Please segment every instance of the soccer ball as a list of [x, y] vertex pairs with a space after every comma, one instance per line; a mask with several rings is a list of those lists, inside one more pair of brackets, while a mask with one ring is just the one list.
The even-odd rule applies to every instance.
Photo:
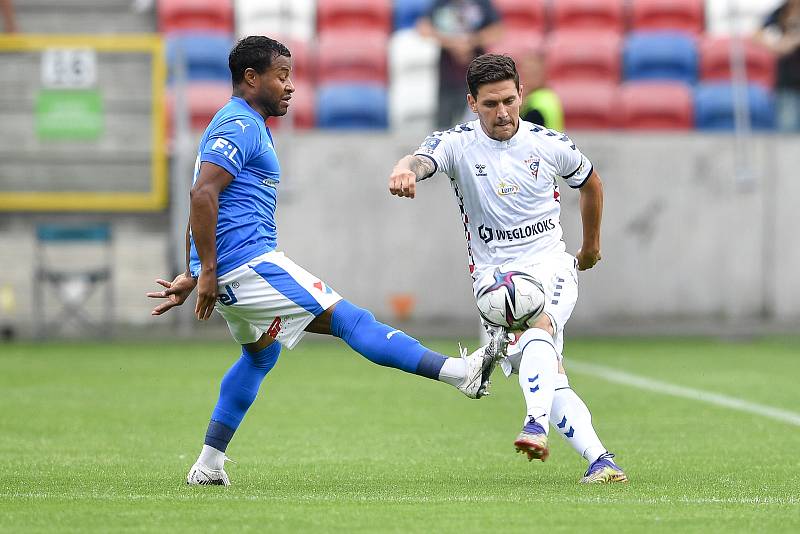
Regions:
[[511, 270], [503, 272], [497, 267], [491, 276], [487, 276], [485, 282], [477, 293], [477, 305], [482, 318], [491, 325], [503, 327], [510, 330], [523, 330], [528, 328], [531, 321], [539, 316], [544, 311], [545, 299], [544, 290], [540, 282], [527, 273]]

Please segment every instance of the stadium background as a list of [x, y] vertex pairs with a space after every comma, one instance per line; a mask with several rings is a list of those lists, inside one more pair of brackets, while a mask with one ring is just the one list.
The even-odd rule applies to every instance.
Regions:
[[[13, 343], [0, 343], [0, 454], [5, 459], [0, 489], [0, 532], [167, 532], [203, 528], [210, 531], [469, 532], [792, 532], [800, 531], [798, 369], [797, 200], [800, 196], [798, 136], [773, 131], [773, 70], [755, 47], [745, 69], [727, 66], [745, 50], [717, 38], [754, 32], [776, 0], [636, 0], [494, 1], [505, 12], [506, 36], [499, 48], [515, 55], [541, 45], [549, 55], [569, 52], [551, 81], [565, 99], [567, 131], [594, 162], [606, 185], [602, 263], [581, 275], [581, 298], [568, 330], [565, 358], [571, 384], [590, 405], [597, 431], [632, 479], [628, 486], [584, 487], [576, 483], [586, 467], [563, 440], [554, 437], [549, 462], [531, 465], [512, 453], [523, 407], [515, 381], [495, 375], [492, 397], [475, 403], [438, 384], [372, 365], [340, 344], [315, 336], [281, 358], [229, 448], [231, 488], [187, 488], [182, 482], [201, 441], [222, 375], [238, 354], [220, 319], [198, 325], [187, 306], [155, 319], [144, 293], [181, 268], [189, 186], [197, 141], [212, 113], [229, 97], [226, 53], [237, 35], [260, 32], [285, 38], [299, 64], [291, 115], [274, 128], [284, 176], [278, 211], [280, 248], [343, 294], [444, 353], [455, 354], [455, 337], [474, 348], [478, 330], [467, 271], [463, 227], [447, 180], [440, 176], [423, 184], [414, 202], [388, 197], [385, 181], [395, 160], [410, 151], [432, 130], [435, 102], [436, 50], [406, 29], [427, 0], [190, 0], [15, 0], [18, 35], [0, 35], [0, 120], [6, 129], [0, 155], [0, 330]], [[563, 225], [570, 251], [579, 246], [578, 194], [562, 186]], [[321, 16], [322, 11], [356, 5], [360, 47], [336, 43], [353, 41], [347, 16]], [[676, 13], [635, 22], [634, 6], [665, 6]], [[670, 35], [636, 35], [641, 22], [649, 33], [665, 26]], [[641, 69], [628, 69], [631, 53], [639, 54]], [[666, 74], [677, 81], [631, 79]]]
[[[2, 116], [17, 140], [2, 147], [0, 260], [7, 268], [2, 279], [2, 324], [20, 336], [109, 334], [127, 336], [142, 329], [196, 332], [187, 309], [156, 321], [149, 316], [150, 303], [143, 296], [155, 277], [171, 275], [182, 266], [182, 231], [196, 142], [207, 121], [230, 94], [226, 55], [236, 37], [259, 31], [286, 40], [295, 56], [297, 90], [289, 117], [273, 124], [285, 174], [278, 213], [280, 248], [349, 298], [421, 334], [471, 335], [475, 329], [461, 222], [446, 179], [440, 176], [422, 185], [419, 198], [411, 202], [388, 197], [385, 181], [394, 160], [413, 149], [433, 129], [437, 48], [411, 28], [426, 2], [336, 0], [279, 2], [162, 0], [158, 2], [21, 0], [15, 3], [20, 32], [3, 49]], [[793, 176], [800, 163], [796, 137], [773, 131], [773, 58], [748, 38], [732, 48], [731, 35], [751, 35], [775, 2], [622, 1], [560, 2], [502, 0], [495, 3], [504, 16], [505, 36], [492, 50], [520, 55], [538, 47], [546, 52], [551, 83], [563, 98], [567, 131], [593, 161], [606, 183], [602, 264], [582, 276], [582, 296], [570, 327], [572, 334], [605, 332], [754, 332], [764, 328], [792, 332], [800, 321], [795, 266], [800, 260], [794, 232], [800, 187]], [[44, 50], [97, 47], [94, 86], [103, 104], [103, 129], [92, 138], [49, 138], [34, 127], [41, 119], [36, 90], [44, 93]], [[562, 190], [564, 231], [571, 251], [579, 245], [577, 194]], [[161, 70], [161, 44], [120, 44], [150, 33], [162, 41], [168, 72]], [[99, 331], [80, 328], [81, 308], [99, 325]], [[65, 240], [64, 228], [85, 239]], [[225, 335], [218, 320], [210, 331]]]

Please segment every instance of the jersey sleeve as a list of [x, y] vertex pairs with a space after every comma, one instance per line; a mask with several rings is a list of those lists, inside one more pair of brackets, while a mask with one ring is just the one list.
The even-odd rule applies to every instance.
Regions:
[[233, 118], [228, 121], [221, 123], [210, 133], [206, 142], [201, 150], [200, 161], [213, 163], [223, 168], [235, 178], [256, 151], [260, 137], [259, 129], [252, 118]]
[[418, 149], [414, 153], [415, 156], [420, 156], [430, 159], [434, 164], [434, 171], [429, 175], [422, 178], [424, 180], [439, 171], [449, 175], [454, 166], [453, 163], [454, 159], [453, 155], [454, 149], [452, 136], [447, 135], [447, 132], [435, 132], [424, 140]]
[[583, 186], [593, 172], [593, 166], [590, 160], [584, 155], [581, 152], [567, 135], [552, 131], [550, 132], [558, 134], [552, 137], [551, 145], [554, 150], [554, 160], [556, 171], [565, 181], [572, 188], [579, 188]]

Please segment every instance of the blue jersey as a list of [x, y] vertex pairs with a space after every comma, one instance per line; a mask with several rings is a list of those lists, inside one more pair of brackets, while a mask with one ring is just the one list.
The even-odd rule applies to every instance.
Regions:
[[[198, 178], [201, 162], [210, 162], [223, 168], [234, 177], [230, 184], [220, 193], [218, 218], [216, 230], [217, 270], [218, 277], [227, 273], [253, 258], [275, 249], [277, 242], [277, 232], [274, 216], [277, 198], [276, 188], [280, 181], [280, 169], [272, 138], [263, 118], [240, 97], [232, 97], [229, 103], [218, 111], [205, 131], [200, 142], [198, 156], [195, 164], [194, 181]], [[200, 261], [194, 242], [191, 238], [190, 272], [197, 278], [200, 271]]]

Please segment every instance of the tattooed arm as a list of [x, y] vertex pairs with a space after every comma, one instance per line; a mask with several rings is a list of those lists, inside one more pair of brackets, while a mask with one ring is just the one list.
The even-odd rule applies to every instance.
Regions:
[[389, 180], [389, 188], [390, 194], [402, 197], [414, 198], [416, 183], [429, 177], [436, 171], [436, 166], [433, 159], [424, 156], [416, 155], [407, 155], [398, 161], [391, 174]]

